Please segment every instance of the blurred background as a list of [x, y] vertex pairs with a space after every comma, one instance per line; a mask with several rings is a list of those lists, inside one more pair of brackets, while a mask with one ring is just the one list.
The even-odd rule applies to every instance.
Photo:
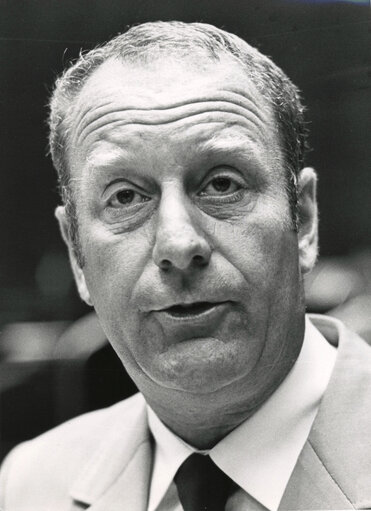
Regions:
[[107, 405], [132, 393], [135, 389], [107, 344], [95, 316], [77, 297], [65, 248], [62, 243], [53, 212], [58, 200], [56, 176], [47, 153], [47, 101], [55, 79], [69, 61], [77, 57], [81, 50], [89, 49], [137, 23], [156, 20], [203, 21], [236, 33], [273, 59], [301, 89], [308, 109], [307, 118], [311, 132], [307, 164], [315, 167], [319, 175], [320, 261], [306, 282], [308, 311], [330, 314], [340, 318], [371, 342], [371, 56], [370, 1], [218, 0], [117, 0], [77, 2], [73, 0], [0, 0], [0, 149], [1, 153], [0, 220], [1, 245], [0, 256], [0, 457], [19, 441], [29, 438], [79, 413]]

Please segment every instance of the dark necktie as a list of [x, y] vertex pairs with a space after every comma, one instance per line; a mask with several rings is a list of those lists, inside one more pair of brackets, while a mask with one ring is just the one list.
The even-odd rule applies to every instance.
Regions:
[[178, 492], [180, 501], [185, 511], [224, 511], [226, 502], [233, 485], [233, 481], [211, 460], [210, 456], [194, 453], [185, 460], [178, 470], [174, 478]]

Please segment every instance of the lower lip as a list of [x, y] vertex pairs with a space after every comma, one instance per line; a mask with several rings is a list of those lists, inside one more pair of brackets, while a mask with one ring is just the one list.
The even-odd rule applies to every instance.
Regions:
[[159, 321], [174, 325], [202, 326], [213, 322], [217, 322], [220, 318], [222, 313], [230, 307], [230, 302], [220, 302], [213, 305], [201, 312], [197, 313], [188, 312], [185, 308], [184, 314], [174, 314], [165, 310], [153, 312], [161, 320]]

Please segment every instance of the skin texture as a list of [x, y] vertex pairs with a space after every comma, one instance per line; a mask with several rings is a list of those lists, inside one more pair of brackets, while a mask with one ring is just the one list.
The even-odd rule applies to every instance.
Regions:
[[[298, 356], [304, 333], [304, 306], [302, 296], [302, 274], [310, 269], [316, 258], [316, 234], [315, 175], [311, 169], [304, 169], [299, 178], [301, 227], [298, 234], [293, 230], [285, 184], [285, 171], [274, 117], [269, 107], [238, 65], [233, 60], [177, 62], [167, 59], [142, 66], [110, 60], [95, 71], [83, 88], [73, 111], [69, 156], [85, 265], [81, 270], [76, 263], [67, 233], [67, 222], [63, 206], [56, 210], [67, 243], [79, 290], [83, 299], [94, 306], [108, 338], [131, 376], [159, 417], [177, 434], [196, 447], [210, 447], [254, 412], [282, 381]], [[171, 306], [196, 302], [214, 302], [206, 316], [179, 319], [165, 311]]]

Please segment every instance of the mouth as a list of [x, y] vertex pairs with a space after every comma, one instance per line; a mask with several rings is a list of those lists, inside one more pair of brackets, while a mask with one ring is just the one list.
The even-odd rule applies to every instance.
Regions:
[[209, 328], [218, 324], [224, 315], [225, 312], [230, 308], [231, 302], [214, 302], [201, 301], [197, 302], [176, 304], [172, 306], [154, 312], [159, 321], [165, 326], [170, 327], [187, 327], [191, 328], [196, 327]]
[[164, 333], [174, 339], [184, 338], [185, 339], [210, 336], [213, 331], [220, 326], [226, 316], [233, 308], [233, 302], [229, 301], [214, 302], [204, 301], [196, 301], [191, 303], [178, 303], [165, 308], [152, 311], [153, 317], [161, 324]]
[[196, 317], [204, 314], [210, 311], [214, 308], [221, 304], [218, 303], [206, 302], [196, 302], [189, 304], [180, 304], [174, 305], [162, 311], [176, 318], [188, 318], [196, 316]]

